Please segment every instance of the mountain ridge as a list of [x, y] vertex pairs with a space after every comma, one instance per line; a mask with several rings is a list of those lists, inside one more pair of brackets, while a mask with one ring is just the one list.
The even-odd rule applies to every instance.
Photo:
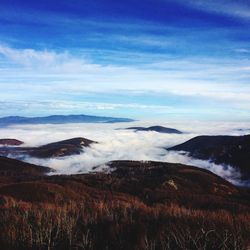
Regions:
[[55, 115], [36, 117], [13, 116], [0, 117], [0, 126], [18, 125], [27, 124], [57, 124], [76, 123], [114, 123], [127, 122], [131, 122], [135, 120], [128, 118], [110, 117], [100, 116], [82, 115], [84, 114], [80, 115]]
[[188, 153], [192, 157], [204, 160], [209, 160], [217, 164], [222, 164], [229, 165], [240, 170], [243, 179], [250, 179], [250, 169], [249, 165], [250, 159], [250, 135], [236, 136], [222, 136], [218, 135], [216, 136], [198, 136], [191, 139], [183, 143], [167, 149], [167, 150], [184, 151]]
[[136, 132], [139, 131], [152, 131], [160, 133], [177, 134], [183, 134], [183, 132], [179, 130], [172, 128], [170, 128], [162, 126], [156, 125], [157, 126], [143, 127], [130, 127], [125, 129], [130, 130], [135, 130]]
[[77, 138], [73, 138], [65, 140], [55, 142], [43, 145], [36, 147], [19, 147], [21, 146], [15, 147], [10, 147], [6, 146], [0, 147], [0, 155], [5, 156], [12, 155], [18, 158], [19, 155], [22, 159], [23, 156], [29, 156], [39, 158], [47, 158], [62, 157], [66, 156], [77, 155], [83, 152], [83, 147], [88, 147], [93, 143], [97, 143], [97, 142], [81, 137], [75, 137]]

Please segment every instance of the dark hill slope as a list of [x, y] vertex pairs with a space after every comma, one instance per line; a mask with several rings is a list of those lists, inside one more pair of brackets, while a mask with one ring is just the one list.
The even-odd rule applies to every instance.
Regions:
[[[9, 159], [9, 164], [3, 169], [9, 168], [12, 172], [17, 169], [16, 175], [20, 174], [22, 178], [18, 185], [13, 183], [0, 189], [0, 194], [4, 195], [8, 195], [20, 200], [32, 201], [32, 196], [36, 201], [45, 202], [51, 202], [51, 193], [56, 193], [58, 189], [58, 185], [65, 190], [65, 192], [71, 194], [65, 200], [83, 199], [90, 197], [100, 199], [107, 191], [107, 195], [111, 194], [114, 196], [132, 196], [137, 198], [148, 204], [171, 202], [176, 202], [190, 206], [195, 206], [204, 202], [208, 205], [207, 200], [212, 200], [214, 204], [221, 203], [221, 200], [234, 203], [232, 199], [236, 197], [241, 197], [241, 193], [238, 188], [223, 179], [208, 171], [194, 167], [178, 164], [155, 162], [117, 161], [109, 163], [112, 172], [110, 174], [102, 173], [93, 173], [81, 175], [63, 176], [44, 176], [42, 180], [40, 178], [30, 183], [30, 178], [25, 179], [24, 174], [35, 176], [45, 174], [49, 169]], [[40, 201], [34, 193], [38, 187], [43, 194]], [[0, 161], [4, 163], [8, 160], [0, 157]], [[46, 198], [45, 193], [48, 193], [48, 201]], [[59, 193], [63, 193], [61, 188]], [[17, 192], [15, 196], [15, 189]]]
[[215, 163], [220, 164], [225, 164], [230, 165], [237, 168], [241, 171], [243, 179], [250, 179], [250, 135], [246, 135], [244, 136], [199, 136], [192, 139], [182, 144], [169, 148], [168, 150], [186, 151], [193, 157], [206, 160], [210, 160]]
[[[27, 174], [16, 177], [11, 177], [7, 180], [0, 175], [0, 241], [1, 249], [24, 250], [41, 249], [80, 249], [99, 250], [108, 249], [112, 250], [123, 249], [139, 250], [152, 249], [166, 250], [197, 249], [224, 249], [225, 243], [228, 249], [247, 249], [250, 243], [249, 239], [250, 229], [249, 225], [250, 213], [249, 194], [208, 171], [185, 165], [156, 162], [115, 161], [110, 163], [111, 173], [95, 173], [67, 176], [43, 176], [34, 174], [32, 178]], [[19, 173], [18, 164], [25, 166], [26, 164], [11, 160], [7, 167], [11, 169], [17, 169], [17, 176]], [[0, 158], [0, 165], [6, 162], [6, 158]], [[27, 164], [27, 170], [31, 166]]]
[[84, 147], [88, 147], [93, 143], [97, 143], [88, 139], [79, 137], [52, 143], [37, 147], [0, 147], [0, 155], [5, 156], [12, 155], [12, 156], [17, 158], [21, 158], [24, 156], [30, 156], [40, 158], [46, 158], [61, 157], [74, 155], [79, 154], [82, 152]]
[[0, 139], [0, 145], [11, 146], [18, 146], [23, 144], [23, 142], [19, 140], [15, 139], [7, 138], [3, 138], [5, 139]]
[[18, 177], [37, 176], [42, 176], [52, 171], [53, 170], [49, 168], [27, 163], [21, 161], [0, 156], [0, 176], [14, 176]]
[[182, 134], [182, 132], [176, 129], [164, 127], [162, 126], [153, 126], [149, 127], [133, 127], [125, 128], [129, 130], [142, 131], [152, 131], [160, 133], [177, 134]]
[[78, 137], [80, 138], [75, 138], [52, 143], [35, 148], [30, 151], [30, 155], [34, 157], [45, 158], [56, 157], [60, 157], [74, 155], [79, 154], [83, 151], [83, 147], [89, 147], [91, 143], [95, 143], [95, 142], [85, 138], [82, 138]]

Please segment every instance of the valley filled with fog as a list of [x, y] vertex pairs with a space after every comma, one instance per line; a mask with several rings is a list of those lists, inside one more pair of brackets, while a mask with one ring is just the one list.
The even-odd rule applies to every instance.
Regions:
[[[198, 135], [243, 135], [249, 133], [250, 123], [245, 123], [197, 122], [144, 122], [136, 121], [138, 122], [126, 123], [105, 124], [85, 123], [80, 124], [36, 125], [21, 125], [4, 127], [0, 128], [0, 138], [14, 138], [23, 141], [25, 146], [37, 146], [66, 139], [77, 137], [82, 137], [99, 142], [96, 144], [91, 144], [90, 147], [86, 147], [80, 155], [76, 155], [58, 158], [40, 159], [26, 156], [25, 161], [55, 169], [55, 174], [67, 174], [86, 173], [92, 171], [100, 171], [104, 169], [109, 170], [105, 164], [110, 161], [117, 160], [164, 161], [162, 162], [180, 163], [200, 167], [209, 170], [233, 183], [238, 184], [240, 175], [236, 170], [229, 166], [217, 165], [208, 161], [195, 159], [188, 156], [182, 152], [168, 151], [165, 149], [186, 141]], [[141, 131], [127, 130], [126, 128], [134, 126], [146, 126], [159, 125], [180, 130], [184, 134], [173, 134], [161, 133], [150, 131]], [[97, 166], [101, 166], [96, 169], [92, 168]]]

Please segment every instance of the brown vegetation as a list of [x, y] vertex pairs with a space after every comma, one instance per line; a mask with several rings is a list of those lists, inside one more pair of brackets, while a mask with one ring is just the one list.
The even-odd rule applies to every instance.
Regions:
[[119, 161], [109, 164], [113, 172], [109, 174], [97, 173], [69, 176], [22, 176], [18, 179], [9, 175], [8, 180], [3, 179], [0, 188], [0, 243], [1, 249], [61, 249], [113, 249], [145, 250], [182, 249], [247, 249], [250, 243], [250, 203], [249, 194], [245, 191], [235, 187], [214, 174], [197, 168], [182, 165], [152, 162], [140, 162]]

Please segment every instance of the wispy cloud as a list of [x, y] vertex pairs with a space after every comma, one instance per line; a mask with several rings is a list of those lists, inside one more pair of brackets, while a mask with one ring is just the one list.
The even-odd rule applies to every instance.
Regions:
[[228, 15], [246, 19], [250, 20], [250, 6], [248, 1], [241, 0], [237, 1], [229, 0], [205, 0], [207, 1], [199, 0], [188, 0], [184, 2], [182, 0], [181, 3], [188, 4], [199, 9], [200, 9], [211, 12], [220, 13]]
[[18, 64], [22, 65], [27, 66], [46, 65], [44, 66], [50, 65], [62, 59], [66, 60], [66, 56], [61, 55], [59, 56], [55, 53], [54, 52], [42, 51], [36, 51], [32, 49], [27, 49], [19, 50], [11, 48], [10, 47], [1, 45], [0, 48], [0, 54], [4, 55], [7, 58], [11, 61]]
[[[185, 112], [186, 99], [193, 98], [200, 102], [200, 106], [206, 112], [206, 103], [213, 103], [213, 109], [216, 105], [220, 107], [242, 108], [246, 111], [250, 109], [250, 85], [246, 83], [250, 76], [250, 72], [247, 70], [250, 66], [248, 61], [230, 60], [215, 60], [207, 58], [173, 59], [162, 60], [158, 62], [122, 66], [111, 64], [104, 65], [92, 62], [81, 56], [77, 56], [66, 51], [58, 53], [54, 51], [27, 49], [15, 49], [8, 46], [0, 45], [0, 68], [1, 74], [0, 85], [5, 91], [0, 93], [1, 98], [5, 103], [23, 101], [41, 103], [48, 101], [55, 111], [63, 104], [66, 111], [66, 105], [71, 106], [74, 111], [74, 104], [85, 109], [121, 110], [125, 108], [138, 110], [155, 107], [161, 113], [175, 111], [177, 106], [179, 111]], [[75, 99], [78, 94], [91, 92], [111, 96], [119, 92], [129, 95], [136, 93], [146, 94], [151, 92], [151, 100], [141, 102], [133, 100], [122, 103], [112, 100], [105, 102], [103, 96], [98, 102], [93, 100], [84, 101]], [[160, 92], [167, 98], [176, 99], [173, 103], [160, 102], [157, 96]], [[182, 101], [183, 107], [178, 106], [178, 100]], [[72, 96], [70, 100], [62, 100], [67, 96]]]
[[38, 69], [42, 72], [47, 72], [47, 74], [52, 73], [60, 73], [64, 74], [69, 73], [77, 73], [89, 71], [94, 71], [100, 69], [100, 66], [92, 63], [88, 63], [83, 59], [79, 59], [72, 56], [66, 51], [61, 53], [57, 53], [53, 51], [49, 51], [45, 50], [41, 51], [32, 49], [14, 49], [8, 46], [0, 45], [0, 54], [4, 56], [8, 60], [12, 63], [16, 63], [17, 65], [22, 66], [27, 70]]
[[100, 110], [106, 110], [123, 109], [121, 108], [128, 109], [137, 109], [158, 110], [155, 112], [159, 112], [161, 110], [166, 112], [170, 110], [172, 111], [173, 109], [172, 107], [160, 105], [151, 105], [135, 103], [113, 103], [91, 102], [85, 102], [77, 101], [79, 102], [61, 101], [44, 101], [32, 102], [22, 101], [10, 102], [0, 101], [0, 111], [15, 109], [17, 105], [18, 106], [20, 110], [27, 108], [31, 109], [43, 109], [48, 108], [54, 110], [60, 110], [58, 111], [64, 110], [65, 112], [69, 112], [73, 110], [77, 112], [81, 110], [91, 110], [95, 109]]

